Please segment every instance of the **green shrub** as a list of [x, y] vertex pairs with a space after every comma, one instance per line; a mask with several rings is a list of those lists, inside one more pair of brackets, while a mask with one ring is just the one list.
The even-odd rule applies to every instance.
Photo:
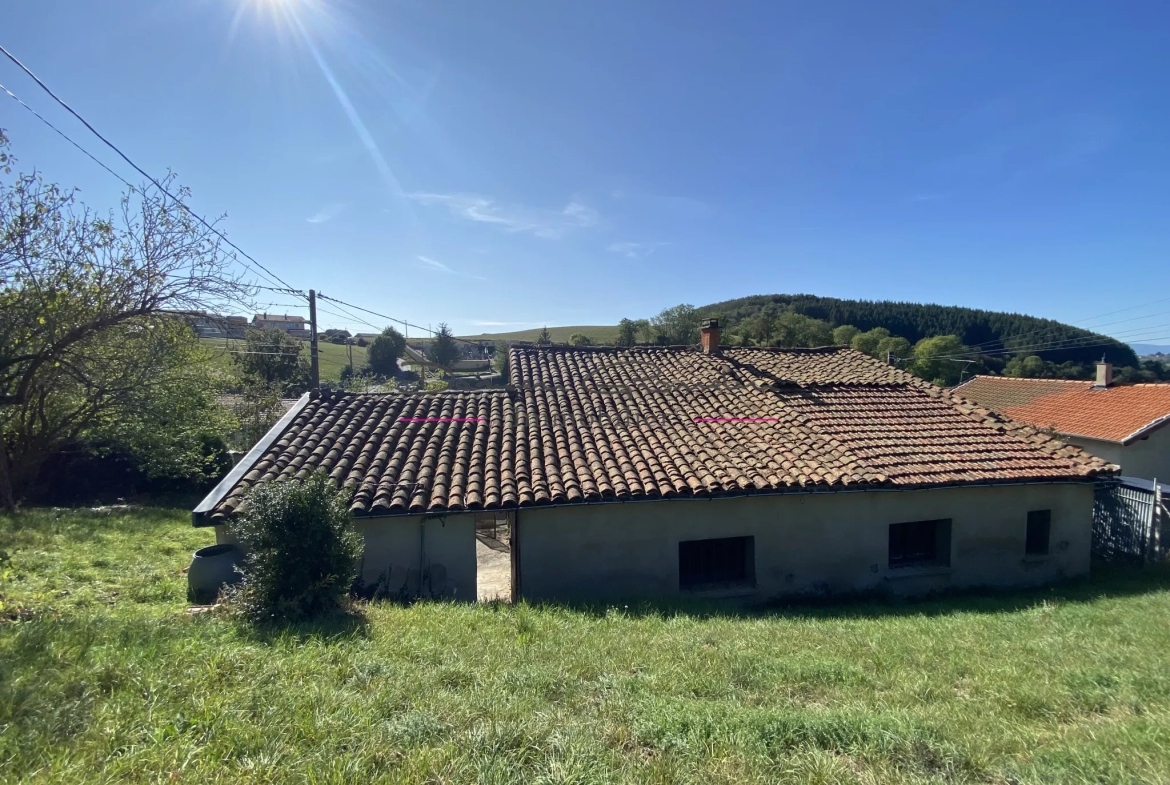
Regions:
[[248, 551], [243, 567], [244, 580], [230, 592], [230, 602], [241, 615], [253, 621], [287, 621], [307, 619], [336, 611], [345, 605], [348, 592], [356, 576], [362, 545], [360, 535], [353, 529], [347, 494], [336, 489], [325, 473], [319, 471], [303, 481], [282, 481], [262, 484], [249, 494], [241, 514], [229, 523], [229, 529]]

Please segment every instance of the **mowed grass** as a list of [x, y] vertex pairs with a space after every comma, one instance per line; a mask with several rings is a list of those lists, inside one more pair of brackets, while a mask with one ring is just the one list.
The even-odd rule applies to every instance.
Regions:
[[[320, 376], [324, 380], [336, 381], [340, 378], [341, 368], [349, 366], [349, 354], [346, 346], [318, 340], [318, 359]], [[244, 340], [204, 338], [200, 341], [211, 350], [214, 363], [221, 368], [231, 369], [234, 356], [230, 350], [242, 350], [247, 347]], [[355, 345], [352, 347], [353, 357], [353, 365], [356, 371], [360, 371], [366, 364], [366, 348]], [[310, 357], [308, 341], [303, 341], [302, 355], [307, 361]]]
[[212, 541], [211, 532], [189, 528], [186, 510], [29, 511], [0, 521], [0, 618], [0, 782], [306, 782], [668, 783], [1166, 782], [1170, 775], [1170, 576], [1164, 568], [1100, 569], [1093, 579], [1032, 592], [908, 603], [789, 609], [738, 615], [710, 606], [617, 606], [589, 608], [443, 604], [369, 605], [363, 621], [338, 619], [318, 625], [250, 632], [218, 614], [186, 614], [184, 569], [193, 550]]

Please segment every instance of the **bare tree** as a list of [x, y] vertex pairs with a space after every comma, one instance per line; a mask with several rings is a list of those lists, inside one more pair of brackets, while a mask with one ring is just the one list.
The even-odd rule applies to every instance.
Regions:
[[[236, 257], [224, 251], [222, 239], [181, 205], [190, 192], [175, 185], [175, 176], [126, 192], [118, 210], [103, 215], [77, 202], [76, 192], [48, 183], [35, 171], [0, 183], [0, 437], [0, 503], [11, 510], [15, 505], [12, 449], [18, 432], [49, 418], [48, 413], [76, 396], [109, 403], [126, 397], [108, 394], [116, 390], [149, 389], [151, 352], [135, 357], [117, 349], [119, 344], [133, 345], [145, 331], [157, 330], [166, 312], [187, 312], [247, 302], [255, 292], [232, 267]], [[71, 433], [98, 418], [106, 404], [75, 407]], [[11, 174], [6, 137], [0, 132], [3, 174]], [[44, 438], [52, 440], [54, 428], [44, 427]]]

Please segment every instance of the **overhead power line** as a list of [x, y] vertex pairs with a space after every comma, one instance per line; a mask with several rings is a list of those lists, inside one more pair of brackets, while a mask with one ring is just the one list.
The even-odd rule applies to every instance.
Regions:
[[1153, 314], [1126, 319], [1090, 326], [1082, 326], [1086, 322], [1091, 322], [1108, 316], [1140, 309], [1153, 305], [1170, 302], [1170, 296], [1132, 306], [1127, 307], [1089, 317], [1067, 325], [1058, 324], [1045, 328], [1029, 331], [1004, 338], [987, 341], [972, 345], [971, 349], [998, 344], [1008, 349], [1007, 341], [1017, 341], [1032, 336], [1052, 333], [1070, 326], [1088, 332], [1095, 332], [1102, 327], [1161, 316], [1163, 314]]
[[[230, 240], [210, 223], [162, 186], [163, 185], [140, 167], [116, 146], [100, 133], [74, 109], [51, 90], [36, 74], [0, 44], [0, 51], [31, 78], [43, 90], [55, 101], [79, 121], [100, 140], [116, 153], [128, 164], [184, 210], [234, 250], [252, 262], [274, 280], [291, 289], [289, 284]], [[42, 116], [33, 112], [41, 120], [52, 127]], [[114, 174], [106, 165], [100, 164], [108, 171]], [[115, 174], [118, 179], [125, 183], [124, 179]], [[64, 137], [76, 146], [81, 147], [66, 137]], [[20, 103], [32, 111], [25, 103]], [[98, 160], [89, 154], [90, 159]]]
[[[1064, 345], [1048, 345], [1042, 344], [1037, 346], [987, 351], [971, 352], [960, 354], [944, 355], [922, 358], [927, 360], [968, 358], [974, 355], [990, 356], [1014, 354], [1025, 352], [1032, 354], [1047, 352], [1117, 346], [1120, 341], [1114, 339], [1106, 342]], [[1166, 336], [1149, 336], [1138, 335], [1130, 336], [1127, 340], [1154, 341], [1165, 340]], [[1165, 328], [1167, 324], [1159, 326]], [[1096, 340], [1086, 338], [1085, 340]]]
[[[340, 306], [344, 306], [406, 326], [425, 331], [434, 335], [438, 335], [438, 331], [434, 330], [429, 327], [422, 327], [397, 318], [368, 309], [318, 293], [317, 297], [337, 304]], [[452, 336], [453, 340], [461, 342], [471, 346], [478, 346], [479, 344], [473, 341], [470, 341]]]
[[[1103, 337], [1110, 340], [1099, 345], [1110, 345], [1121, 344], [1131, 340], [1141, 340], [1142, 334], [1165, 329], [1170, 326], [1165, 324], [1149, 325], [1120, 331], [1112, 336], [1091, 335], [1082, 337], [1039, 342], [1029, 345], [1010, 347], [995, 351], [1014, 353], [1041, 348], [1048, 349], [1075, 349], [1088, 342], [1098, 342]], [[972, 352], [965, 352], [960, 354], [969, 354]], [[980, 352], [986, 354], [995, 352]]]
[[338, 311], [327, 309], [322, 306], [318, 305], [318, 310], [336, 317], [354, 322], [354, 321], [372, 328], [380, 332], [383, 328], [338, 306]]
[[41, 115], [1, 83], [0, 88], [19, 104], [35, 116], [39, 120], [110, 174], [128, 187], [133, 188], [131, 184], [117, 173]]

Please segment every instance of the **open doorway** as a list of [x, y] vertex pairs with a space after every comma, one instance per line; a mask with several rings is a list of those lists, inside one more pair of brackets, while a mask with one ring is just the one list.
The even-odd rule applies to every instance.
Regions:
[[476, 557], [477, 561], [477, 594], [479, 602], [502, 601], [512, 601], [512, 536], [514, 529], [514, 513], [507, 511], [488, 511], [475, 514]]

